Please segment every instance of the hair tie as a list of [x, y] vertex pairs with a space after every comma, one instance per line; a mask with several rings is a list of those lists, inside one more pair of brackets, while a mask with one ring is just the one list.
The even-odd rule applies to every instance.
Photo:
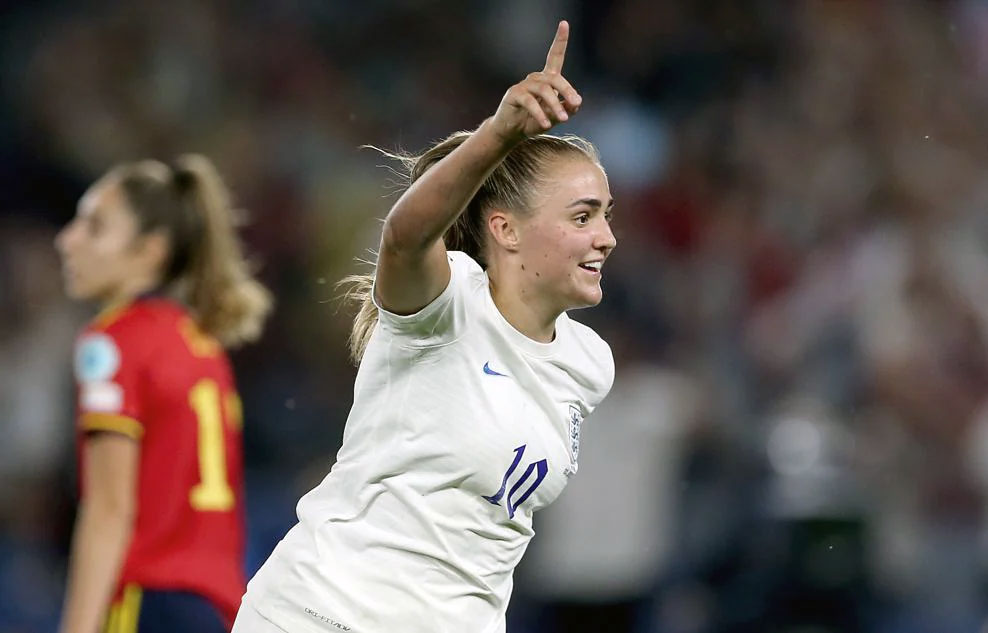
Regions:
[[172, 166], [172, 183], [176, 190], [182, 194], [186, 193], [196, 186], [196, 174], [185, 167], [177, 166]]

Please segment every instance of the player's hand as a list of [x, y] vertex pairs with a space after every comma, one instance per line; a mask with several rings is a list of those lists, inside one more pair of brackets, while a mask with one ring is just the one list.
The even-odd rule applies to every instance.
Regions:
[[561, 20], [549, 50], [544, 70], [530, 74], [523, 80], [508, 89], [491, 121], [494, 130], [504, 142], [513, 143], [548, 130], [560, 122], [566, 121], [579, 110], [582, 98], [561, 73], [563, 66], [569, 33], [569, 24]]

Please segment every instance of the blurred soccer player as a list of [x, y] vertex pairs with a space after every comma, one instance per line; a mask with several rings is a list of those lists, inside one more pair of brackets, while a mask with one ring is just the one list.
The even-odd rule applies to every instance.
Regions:
[[560, 23], [544, 68], [508, 89], [495, 114], [473, 132], [455, 134], [417, 158], [407, 158], [411, 184], [389, 213], [383, 232], [375, 277], [355, 280], [354, 292], [364, 300], [352, 336], [354, 356], [360, 359], [353, 404], [336, 464], [325, 480], [298, 503], [299, 520], [250, 583], [234, 629], [237, 633], [343, 631], [366, 633], [503, 632], [513, 572], [533, 534], [531, 513], [555, 500], [576, 468], [581, 423], [610, 390], [614, 368], [610, 348], [592, 330], [568, 318], [566, 310], [596, 305], [601, 299], [601, 266], [616, 244], [609, 225], [612, 203], [607, 180], [592, 146], [582, 139], [542, 134], [578, 111], [582, 99], [561, 74], [569, 25]]
[[172, 166], [150, 160], [118, 166], [96, 182], [81, 199], [75, 218], [56, 237], [69, 296], [100, 303], [104, 311], [80, 333], [75, 349], [81, 498], [72, 547], [61, 633], [219, 632], [229, 630], [243, 592], [244, 518], [240, 404], [225, 348], [257, 338], [270, 305], [269, 293], [250, 276], [235, 233], [235, 219], [224, 184], [210, 162], [201, 156], [185, 156]]

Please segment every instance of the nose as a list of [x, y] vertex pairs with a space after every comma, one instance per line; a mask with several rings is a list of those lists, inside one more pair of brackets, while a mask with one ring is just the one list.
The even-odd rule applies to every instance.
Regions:
[[605, 254], [609, 254], [616, 246], [617, 242], [612, 230], [609, 222], [603, 221], [601, 230], [598, 231], [594, 246], [598, 250], [604, 251]]
[[54, 241], [54, 245], [57, 252], [63, 256], [67, 255], [72, 243], [74, 240], [73, 235], [77, 232], [74, 230], [75, 222], [70, 220], [56, 235]]

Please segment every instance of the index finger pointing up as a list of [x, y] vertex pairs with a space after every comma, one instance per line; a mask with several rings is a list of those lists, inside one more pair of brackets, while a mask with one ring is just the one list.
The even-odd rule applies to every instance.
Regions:
[[548, 53], [544, 72], [551, 73], [561, 73], [564, 61], [569, 32], [569, 26], [567, 21], [564, 20], [559, 22], [555, 36]]

